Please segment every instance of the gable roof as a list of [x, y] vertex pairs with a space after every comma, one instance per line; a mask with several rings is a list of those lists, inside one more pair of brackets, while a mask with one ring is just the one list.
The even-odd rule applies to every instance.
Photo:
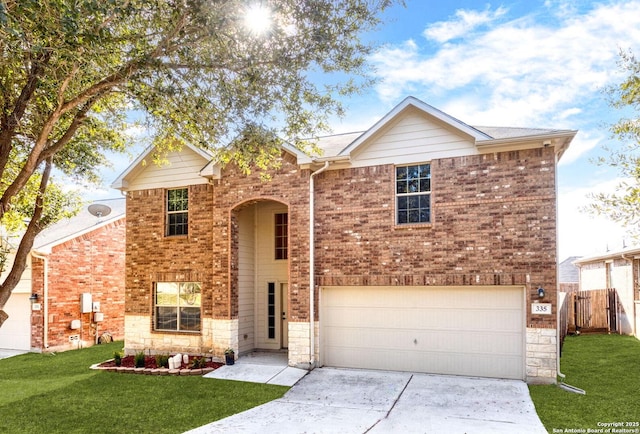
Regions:
[[369, 129], [362, 134], [355, 140], [342, 150], [338, 155], [345, 155], [354, 152], [389, 123], [407, 109], [413, 107], [434, 118], [442, 122], [446, 125], [465, 134], [470, 136], [476, 140], [491, 139], [491, 137], [443, 112], [411, 96], [405, 99]]
[[305, 162], [348, 158], [367, 145], [375, 136], [410, 109], [415, 109], [458, 134], [468, 137], [475, 145], [477, 149], [484, 148], [486, 153], [489, 148], [534, 141], [543, 142], [547, 145], [555, 145], [558, 156], [562, 155], [577, 132], [576, 130], [551, 129], [547, 128], [506, 127], [494, 126], [471, 126], [414, 97], [407, 97], [370, 128], [365, 131], [332, 135], [318, 138], [317, 146], [324, 152], [321, 156], [307, 157]]
[[62, 220], [43, 230], [35, 239], [32, 250], [46, 254], [50, 253], [53, 247], [92, 231], [125, 217], [125, 197], [112, 199], [100, 200], [91, 203], [105, 205], [112, 209], [108, 215], [99, 218], [90, 213], [87, 206], [83, 207], [81, 211], [76, 216]]
[[[283, 150], [295, 156], [299, 165], [305, 167], [326, 161], [338, 162], [355, 167], [386, 163], [405, 164], [414, 160], [427, 161], [432, 159], [513, 150], [553, 146], [558, 160], [567, 148], [577, 131], [556, 129], [487, 126], [479, 127], [469, 125], [410, 95], [365, 131], [338, 134], [314, 138], [321, 154], [309, 155], [292, 145], [286, 142], [281, 145]], [[413, 117], [425, 125], [431, 125], [431, 130], [411, 130], [409, 139], [401, 143], [376, 143], [388, 133], [396, 133], [394, 125], [399, 125]], [[193, 166], [194, 175], [209, 179], [219, 178], [221, 172], [218, 162], [213, 159], [213, 154], [191, 145], [187, 144], [185, 146], [202, 157], [202, 166], [198, 167]], [[127, 190], [128, 181], [139, 175], [144, 167], [144, 160], [153, 152], [153, 147], [149, 147], [113, 182], [112, 187], [121, 190]], [[434, 128], [439, 128], [439, 134], [448, 134], [447, 141], [436, 142], [438, 135], [430, 136]], [[425, 131], [430, 134], [418, 136]]]
[[[117, 189], [123, 189], [127, 187], [127, 179], [141, 172], [145, 166], [145, 162], [155, 149], [155, 146], [150, 145], [115, 179], [110, 187]], [[212, 155], [210, 152], [195, 146], [187, 143], [185, 146], [186, 147], [204, 159], [206, 163], [203, 163], [202, 171], [206, 170], [209, 162], [211, 161]]]

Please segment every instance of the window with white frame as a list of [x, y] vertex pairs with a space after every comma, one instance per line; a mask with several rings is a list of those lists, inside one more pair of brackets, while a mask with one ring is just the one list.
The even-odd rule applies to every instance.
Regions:
[[166, 203], [167, 216], [166, 217], [166, 232], [167, 236], [182, 235], [188, 235], [188, 188], [181, 188], [179, 189], [175, 189], [167, 190]]
[[275, 260], [281, 260], [288, 258], [288, 213], [279, 213], [275, 215]]
[[155, 314], [154, 329], [160, 331], [181, 331], [196, 332], [201, 330], [201, 284], [197, 282], [157, 282], [155, 285]]
[[430, 164], [418, 164], [420, 165], [400, 166], [396, 167], [396, 220], [397, 224], [404, 224], [427, 223], [431, 223], [431, 179]]

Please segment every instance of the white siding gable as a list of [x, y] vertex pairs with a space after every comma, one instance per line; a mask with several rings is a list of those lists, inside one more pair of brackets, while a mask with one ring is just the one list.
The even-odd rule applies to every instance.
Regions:
[[197, 184], [204, 184], [209, 181], [199, 174], [208, 161], [188, 147], [185, 146], [181, 151], [170, 151], [167, 156], [168, 164], [158, 165], [152, 161], [151, 155], [146, 159], [146, 163], [128, 176], [126, 190], [140, 190], [158, 188], [170, 188], [179, 187]]
[[351, 156], [352, 167], [359, 167], [383, 164], [406, 164], [416, 162], [430, 161], [434, 159], [460, 156], [475, 155], [479, 153], [475, 145], [475, 139], [461, 131], [457, 130], [420, 110], [413, 108], [409, 108], [400, 113], [395, 119], [355, 150]]

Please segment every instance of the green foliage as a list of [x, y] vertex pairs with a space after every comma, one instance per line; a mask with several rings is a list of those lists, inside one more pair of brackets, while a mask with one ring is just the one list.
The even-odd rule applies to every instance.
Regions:
[[586, 391], [586, 395], [572, 393], [555, 386], [528, 386], [539, 417], [548, 431], [553, 433], [553, 429], [598, 429], [598, 422], [616, 421], [627, 422], [639, 422], [637, 409], [640, 405], [640, 396], [637, 392], [640, 387], [640, 368], [637, 361], [640, 356], [640, 342], [634, 336], [606, 335], [579, 335], [566, 338], [560, 363], [562, 372], [566, 375], [566, 383]]
[[169, 366], [169, 356], [165, 354], [159, 354], [155, 356], [156, 365], [159, 369], [161, 367], [164, 368], [168, 368]]
[[166, 376], [126, 375], [89, 369], [90, 365], [105, 361], [122, 347], [123, 341], [78, 350], [68, 351], [57, 355], [32, 353], [0, 360], [0, 433], [112, 433], [133, 432], [156, 433], [181, 433], [281, 397], [289, 388], [281, 386], [233, 381], [215, 380], [198, 376]]
[[[149, 142], [157, 146], [153, 161], [163, 161], [166, 153], [187, 143], [211, 150], [220, 162], [237, 163], [243, 171], [271, 167], [278, 162], [280, 137], [304, 152], [314, 149], [311, 139], [326, 130], [329, 116], [344, 114], [339, 98], [361, 91], [370, 84], [366, 59], [375, 47], [361, 42], [359, 36], [380, 24], [378, 13], [390, 6], [393, 0], [282, 0], [261, 2], [272, 21], [267, 31], [255, 32], [245, 21], [248, 6], [245, 0], [133, 0], [129, 1], [81, 0], [22, 0], [0, 1], [0, 224], [17, 231], [25, 220], [32, 220], [36, 209], [44, 209], [42, 221], [27, 230], [30, 236], [66, 213], [71, 213], [79, 198], [61, 195], [62, 188], [38, 184], [46, 161], [52, 163], [56, 170], [80, 183], [98, 181], [100, 168], [110, 164], [106, 152], [124, 151], [135, 138], [127, 133], [133, 121], [145, 129]], [[0, 297], [13, 289], [1, 283]], [[38, 197], [47, 197], [44, 204], [36, 206]]]
[[115, 351], [113, 355], [113, 358], [116, 366], [121, 366], [123, 354], [121, 351]]
[[195, 369], [205, 368], [206, 366], [206, 359], [203, 357], [195, 357], [191, 359], [190, 364], [190, 368]]
[[610, 99], [611, 106], [630, 114], [630, 117], [623, 117], [615, 124], [611, 126], [612, 135], [622, 143], [619, 148], [604, 147], [608, 155], [597, 160], [598, 165], [608, 165], [617, 169], [622, 180], [618, 185], [614, 194], [605, 193], [591, 194], [594, 201], [587, 209], [594, 214], [605, 215], [615, 221], [623, 224], [636, 239], [640, 236], [640, 115], [637, 111], [640, 106], [640, 61], [630, 52], [620, 52], [619, 68], [628, 76], [616, 86], [609, 87], [606, 91]]
[[134, 366], [137, 368], [144, 368], [145, 366], [145, 355], [143, 351], [139, 351], [141, 352], [136, 353], [134, 357]]

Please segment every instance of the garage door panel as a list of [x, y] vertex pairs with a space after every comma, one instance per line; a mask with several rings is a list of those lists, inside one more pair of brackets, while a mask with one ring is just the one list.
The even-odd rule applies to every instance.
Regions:
[[523, 344], [524, 326], [523, 305], [524, 289], [519, 287], [466, 287], [448, 288], [414, 287], [390, 288], [338, 287], [323, 289], [321, 308], [321, 343], [323, 364], [330, 366], [395, 370], [522, 379], [524, 375], [523, 360]]
[[409, 333], [405, 330], [391, 329], [365, 329], [360, 328], [348, 329], [342, 329], [328, 328], [322, 338], [331, 343], [326, 345], [326, 349], [338, 349], [342, 350], [351, 348], [365, 350], [369, 348], [374, 349], [378, 348], [390, 351], [400, 350], [421, 351], [448, 351], [464, 353], [490, 353], [507, 356], [514, 355], [518, 356], [522, 354], [522, 340], [520, 335], [506, 333], [489, 335], [479, 332], [460, 331], [444, 333], [440, 331], [415, 330]]
[[406, 309], [395, 307], [380, 308], [350, 307], [339, 306], [327, 311], [323, 319], [329, 322], [334, 327], [359, 327], [369, 323], [371, 316], [381, 318], [385, 324], [394, 323], [399, 328], [413, 329], [422, 328], [466, 330], [473, 328], [480, 330], [494, 330], [507, 328], [512, 332], [520, 333], [522, 328], [519, 322], [522, 316], [521, 309], [503, 310], [494, 310], [491, 315], [487, 315], [487, 311], [478, 309], [456, 309], [446, 308], [442, 309], [432, 308], [418, 309], [414, 308]]

